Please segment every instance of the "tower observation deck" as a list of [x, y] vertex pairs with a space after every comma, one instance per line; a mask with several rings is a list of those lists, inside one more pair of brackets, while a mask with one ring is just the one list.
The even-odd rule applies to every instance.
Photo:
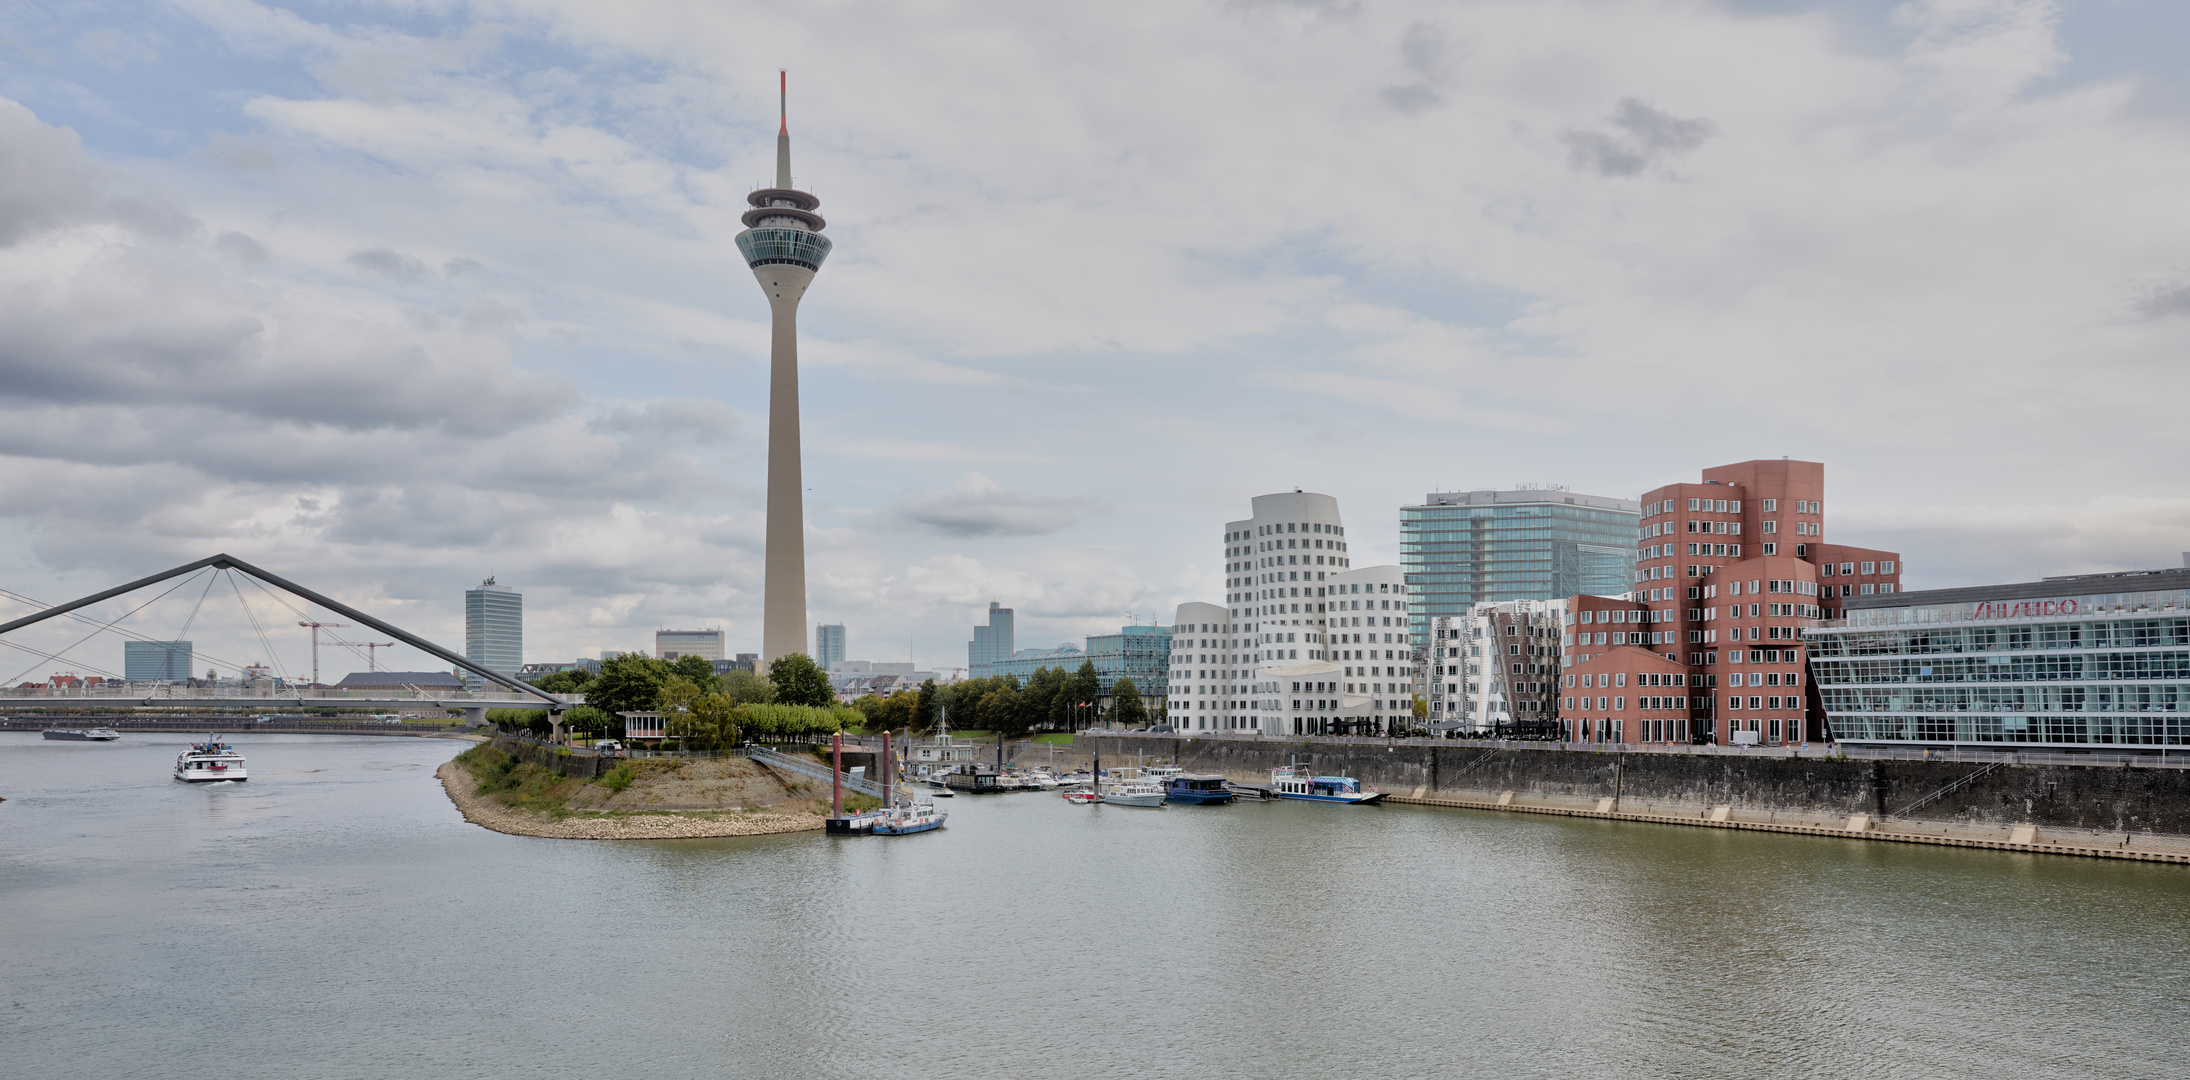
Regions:
[[764, 664], [791, 653], [807, 653], [801, 446], [799, 423], [796, 317], [798, 303], [832, 248], [814, 195], [792, 187], [787, 120], [787, 75], [780, 76], [776, 175], [773, 186], [751, 191], [736, 244], [770, 302], [772, 323], [762, 651]]

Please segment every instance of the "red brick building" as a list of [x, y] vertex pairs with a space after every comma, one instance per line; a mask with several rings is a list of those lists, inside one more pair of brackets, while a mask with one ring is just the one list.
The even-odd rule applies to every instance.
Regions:
[[1782, 459], [1753, 461], [1705, 470], [1701, 483], [1669, 485], [1644, 494], [1634, 591], [1626, 597], [1571, 597], [1562, 640], [1560, 719], [1565, 739], [1584, 742], [1699, 742], [1780, 744], [1822, 738], [1822, 707], [1810, 686], [1798, 628], [1817, 619], [1839, 617], [1843, 597], [1897, 592], [1902, 568], [1898, 553], [1828, 543], [1824, 538], [1823, 464]]

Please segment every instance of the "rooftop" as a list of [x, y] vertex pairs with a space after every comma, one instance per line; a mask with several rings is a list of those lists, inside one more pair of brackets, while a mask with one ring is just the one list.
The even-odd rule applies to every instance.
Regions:
[[2190, 568], [2167, 569], [2056, 577], [2034, 582], [1930, 590], [1845, 598], [1841, 605], [1848, 610], [1860, 610], [2063, 597], [2108, 593], [2190, 589]]

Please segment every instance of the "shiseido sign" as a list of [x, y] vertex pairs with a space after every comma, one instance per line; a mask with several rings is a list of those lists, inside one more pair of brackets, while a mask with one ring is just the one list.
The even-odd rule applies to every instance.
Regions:
[[1972, 620], [2022, 618], [2075, 615], [2079, 609], [2079, 602], [2074, 599], [2010, 602], [1988, 602], [1972, 605], [1967, 617]]

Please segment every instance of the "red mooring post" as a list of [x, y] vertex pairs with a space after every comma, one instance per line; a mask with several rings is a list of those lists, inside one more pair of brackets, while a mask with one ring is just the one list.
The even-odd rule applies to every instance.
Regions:
[[842, 760], [841, 731], [832, 735], [832, 817], [842, 818]]

